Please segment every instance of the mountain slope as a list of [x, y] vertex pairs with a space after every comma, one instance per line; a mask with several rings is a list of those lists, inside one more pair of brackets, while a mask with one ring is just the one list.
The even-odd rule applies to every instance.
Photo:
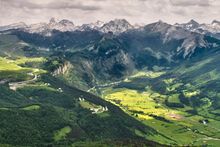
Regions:
[[[66, 75], [71, 83], [73, 82], [76, 84], [81, 83], [85, 83], [88, 85], [93, 86], [98, 82], [103, 82], [111, 77], [111, 80], [116, 80], [130, 74], [134, 71], [144, 68], [152, 69], [156, 66], [162, 68], [171, 67], [182, 62], [184, 60], [188, 60], [194, 57], [202, 54], [217, 51], [219, 44], [218, 40], [208, 36], [193, 32], [192, 32], [160, 21], [137, 29], [129, 29], [125, 32], [120, 34], [104, 33], [104, 34], [96, 30], [92, 30], [67, 32], [53, 31], [51, 36], [44, 36], [40, 34], [33, 34], [23, 31], [13, 31], [12, 33], [25, 42], [43, 48], [49, 48], [51, 54], [56, 53], [54, 54], [60, 53], [75, 66], [75, 70], [68, 73], [74, 73], [72, 74]], [[70, 79], [74, 79], [79, 82], [76, 83]], [[85, 84], [80, 84], [86, 87]], [[78, 79], [75, 78], [77, 75]]]
[[[146, 140], [136, 134], [135, 129], [150, 135], [161, 135], [149, 127], [145, 126], [136, 120], [130, 117], [117, 107], [103, 100], [98, 97], [72, 87], [68, 86], [60, 80], [54, 77], [50, 74], [38, 73], [37, 79], [30, 82], [22, 81], [15, 75], [5, 82], [1, 81], [0, 88], [0, 114], [1, 122], [0, 141], [1, 145], [6, 144], [10, 145], [33, 146], [62, 145], [70, 145], [74, 143], [82, 141], [86, 138], [86, 141], [95, 142], [102, 141], [105, 145], [109, 140], [113, 145], [117, 143], [126, 145], [127, 143], [122, 140], [130, 140], [131, 142], [140, 142], [144, 145], [157, 144]], [[24, 63], [23, 67], [37, 66], [34, 64], [30, 64]], [[12, 84], [19, 85], [16, 89], [11, 88]], [[29, 71], [21, 73], [29, 75]], [[42, 62], [39, 67], [44, 67]], [[2, 68], [0, 74], [2, 79]], [[29, 62], [33, 58], [29, 58]]]

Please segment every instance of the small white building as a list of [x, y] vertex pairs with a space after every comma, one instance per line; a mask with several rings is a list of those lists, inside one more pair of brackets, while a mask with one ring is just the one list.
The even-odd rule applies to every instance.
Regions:
[[63, 92], [62, 88], [58, 88], [57, 91], [61, 93]]

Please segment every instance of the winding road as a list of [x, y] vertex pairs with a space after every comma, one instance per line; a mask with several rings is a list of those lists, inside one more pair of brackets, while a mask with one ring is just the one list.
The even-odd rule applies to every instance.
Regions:
[[18, 82], [14, 82], [10, 83], [9, 84], [10, 89], [16, 91], [18, 87], [19, 88], [20, 88], [28, 84], [37, 80], [38, 76], [36, 75], [34, 75], [34, 78], [30, 80]]

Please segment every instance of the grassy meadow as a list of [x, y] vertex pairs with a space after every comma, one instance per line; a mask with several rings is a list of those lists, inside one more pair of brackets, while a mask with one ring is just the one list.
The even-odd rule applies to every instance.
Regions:
[[[207, 101], [204, 97], [204, 104], [203, 108], [195, 107], [194, 109], [193, 105], [195, 97], [201, 97], [201, 90], [192, 86], [188, 83], [186, 84], [175, 78], [163, 77], [165, 73], [161, 74], [156, 73], [154, 76], [152, 71], [150, 77], [147, 71], [145, 75], [142, 71], [141, 73], [137, 73], [133, 76], [129, 77], [123, 82], [116, 86], [112, 86], [100, 89], [102, 97], [106, 100], [120, 107], [120, 108], [131, 116], [145, 124], [145, 125], [150, 126], [156, 130], [159, 134], [150, 136], [137, 131], [136, 132], [137, 134], [148, 139], [153, 140], [159, 142], [163, 144], [171, 145], [190, 146], [200, 146], [206, 144], [212, 146], [217, 146], [220, 142], [220, 127], [218, 119], [214, 119], [213, 117], [208, 118], [208, 122], [207, 124], [203, 124], [202, 121], [207, 119], [205, 116], [211, 116], [210, 112], [204, 111], [205, 105], [208, 110], [211, 105]], [[160, 83], [159, 86], [152, 84], [159, 79]], [[198, 114], [191, 114], [196, 108]], [[185, 103], [186, 100], [189, 103]], [[161, 85], [163, 86], [161, 90]]]

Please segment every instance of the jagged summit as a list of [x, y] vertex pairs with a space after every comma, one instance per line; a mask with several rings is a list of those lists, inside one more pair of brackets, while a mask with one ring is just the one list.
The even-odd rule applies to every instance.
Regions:
[[116, 19], [114, 20], [113, 20], [105, 24], [104, 24], [100, 30], [105, 33], [112, 32], [115, 34], [119, 34], [126, 31], [130, 29], [132, 29], [135, 27], [131, 25], [127, 20], [123, 19]]
[[161, 32], [165, 33], [167, 29], [171, 27], [173, 25], [167, 24], [169, 23], [164, 22], [161, 20], [158, 21], [145, 26], [145, 29], [148, 29], [154, 32]]
[[213, 20], [212, 23], [220, 23], [220, 21], [216, 20]]
[[33, 24], [27, 27], [29, 28], [25, 29], [27, 32], [34, 33], [39, 33], [46, 36], [50, 36], [52, 31], [55, 30], [57, 30], [63, 32], [69, 31], [73, 31], [75, 30], [75, 26], [74, 23], [66, 19], [60, 20], [62, 21], [58, 21], [54, 18], [51, 18], [49, 22], [50, 23], [41, 23]]
[[188, 23], [188, 24], [199, 25], [199, 23], [193, 19], [191, 19]]
[[59, 23], [65, 25], [69, 25], [67, 24], [71, 25], [75, 25], [74, 24], [73, 22], [66, 19], [64, 19], [59, 22]]
[[93, 24], [94, 26], [101, 27], [106, 23], [104, 22], [99, 20], [94, 23], [90, 23]]
[[220, 35], [218, 35], [220, 32], [220, 22], [216, 20], [213, 20], [211, 24], [200, 24], [194, 20], [189, 21], [191, 22], [180, 24], [175, 24], [175, 26], [177, 26], [189, 31], [198, 33], [202, 34], [206, 34], [210, 35], [210, 33], [212, 37], [215, 37], [219, 39], [220, 37]]
[[95, 21], [97, 22], [87, 24], [83, 24], [83, 25], [77, 27], [77, 30], [83, 31], [90, 30], [100, 30], [100, 29], [105, 23], [101, 21]]
[[56, 23], [56, 19], [53, 17], [52, 17], [49, 22], [49, 24], [55, 24]]
[[158, 20], [158, 21], [151, 23], [145, 26], [171, 26], [171, 25], [161, 20]]
[[220, 21], [214, 20], [212, 21], [212, 25], [220, 25]]
[[197, 31], [196, 30], [200, 25], [198, 22], [193, 19], [191, 19], [188, 23], [178, 24], [178, 23], [174, 25], [180, 27], [181, 27], [187, 30], [193, 31]]
[[28, 25], [23, 22], [18, 22], [20, 23], [16, 23], [5, 26], [0, 26], [0, 31], [3, 31], [15, 29], [26, 28], [27, 26]]

